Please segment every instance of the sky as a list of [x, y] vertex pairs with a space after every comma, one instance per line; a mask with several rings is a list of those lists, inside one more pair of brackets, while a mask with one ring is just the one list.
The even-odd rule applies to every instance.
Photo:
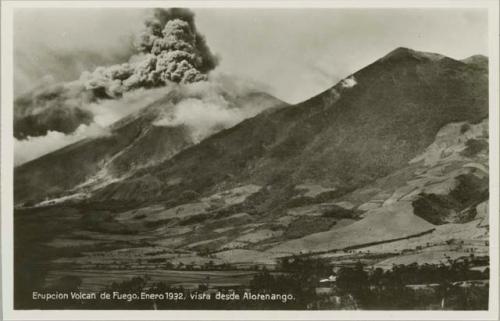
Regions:
[[[261, 83], [268, 92], [290, 103], [296, 103], [311, 97], [334, 85], [338, 81], [372, 62], [398, 47], [407, 47], [417, 50], [435, 52], [457, 59], [462, 59], [475, 54], [488, 54], [487, 13], [481, 9], [235, 9], [194, 9], [198, 30], [204, 35], [211, 50], [220, 57], [220, 63], [214, 72], [237, 75]], [[81, 72], [102, 65], [125, 62], [132, 53], [132, 39], [140, 30], [148, 9], [62, 9], [47, 8], [43, 9], [17, 9], [14, 16], [15, 84], [16, 94], [22, 93], [41, 83], [49, 81], [65, 81], [77, 79]]]

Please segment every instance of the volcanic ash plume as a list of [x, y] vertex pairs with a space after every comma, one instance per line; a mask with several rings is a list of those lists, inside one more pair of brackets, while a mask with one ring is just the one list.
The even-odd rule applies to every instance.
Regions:
[[214, 69], [217, 64], [217, 60], [208, 47], [204, 37], [197, 31], [194, 21], [194, 15], [190, 10], [173, 8], [174, 9], [153, 9], [151, 16], [144, 22], [144, 31], [136, 38], [135, 52], [126, 63], [99, 67], [92, 72], [84, 72], [77, 81], [44, 85], [17, 98], [15, 102], [15, 119], [14, 134], [17, 139], [24, 139], [46, 135], [52, 131], [68, 134], [73, 133], [81, 124], [90, 125], [93, 121], [100, 104], [104, 109], [107, 105], [104, 100], [119, 98], [138, 89], [146, 89], [178, 83], [184, 84], [206, 80], [208, 72]]
[[81, 78], [87, 89], [92, 90], [98, 98], [110, 98], [119, 97], [125, 92], [138, 88], [147, 88], [163, 86], [169, 82], [180, 83], [189, 83], [206, 80], [208, 72], [216, 67], [217, 59], [210, 51], [203, 36], [197, 31], [194, 22], [194, 15], [190, 10], [173, 8], [168, 10], [162, 9], [155, 9], [151, 18], [146, 20], [144, 29], [140, 35], [136, 45], [139, 53], [131, 58], [128, 63], [106, 67], [100, 67], [91, 73], [84, 73]]

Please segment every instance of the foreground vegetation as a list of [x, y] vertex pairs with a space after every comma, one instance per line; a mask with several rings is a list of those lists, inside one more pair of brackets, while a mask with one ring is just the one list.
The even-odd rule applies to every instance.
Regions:
[[[146, 277], [137, 277], [127, 281], [111, 284], [96, 295], [97, 299], [91, 300], [74, 299], [59, 301], [32, 301], [28, 308], [51, 309], [232, 309], [413, 309], [440, 309], [483, 310], [488, 308], [488, 288], [489, 270], [481, 271], [470, 270], [472, 260], [452, 261], [447, 264], [435, 265], [429, 264], [419, 265], [395, 266], [390, 270], [368, 269], [359, 263], [354, 266], [341, 268], [338, 272], [335, 285], [331, 284], [328, 293], [318, 293], [319, 280], [330, 274], [332, 270], [330, 265], [324, 260], [314, 258], [292, 257], [281, 260], [279, 268], [280, 272], [263, 270], [256, 274], [246, 287], [212, 288], [209, 283], [209, 279], [194, 289], [174, 288], [162, 282], [153, 283]], [[77, 277], [63, 277], [54, 288], [45, 291], [78, 292], [82, 281]], [[245, 293], [287, 295], [287, 300], [243, 300]], [[103, 300], [98, 298], [104, 293], [119, 293], [125, 295], [119, 299]], [[180, 297], [168, 299], [158, 299], [158, 294], [175, 293]], [[237, 294], [241, 299], [222, 299], [216, 293], [221, 293], [234, 298]], [[133, 296], [140, 297], [143, 292], [149, 296], [144, 299], [126, 299]]]

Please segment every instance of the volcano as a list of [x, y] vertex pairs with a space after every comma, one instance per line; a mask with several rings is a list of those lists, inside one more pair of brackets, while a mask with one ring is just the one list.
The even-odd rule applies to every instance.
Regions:
[[[208, 194], [243, 184], [276, 187], [270, 194], [282, 193], [294, 186], [305, 183], [318, 184], [335, 190], [340, 195], [387, 175], [404, 166], [433, 142], [436, 134], [446, 124], [466, 121], [476, 124], [488, 116], [487, 74], [482, 66], [455, 60], [441, 55], [420, 52], [405, 48], [398, 48], [379, 60], [346, 78], [330, 89], [302, 103], [259, 115], [211, 137], [163, 162], [141, 169], [125, 180], [110, 184], [93, 194], [93, 198], [100, 201], [112, 200], [161, 201], [169, 200], [186, 191]], [[16, 176], [22, 177], [28, 168], [36, 168], [39, 161], [19, 169]], [[131, 135], [135, 130], [128, 130], [121, 137]], [[138, 188], [132, 194], [129, 190], [137, 183]], [[174, 185], [165, 183], [175, 181]]]
[[[109, 134], [97, 137], [88, 138], [19, 166], [15, 168], [16, 181], [15, 188], [16, 200], [30, 202], [50, 197], [61, 196], [73, 193], [80, 195], [110, 183], [130, 176], [140, 168], [149, 167], [170, 158], [182, 150], [196, 143], [196, 139], [188, 127], [182, 124], [174, 126], [156, 126], [155, 122], [166, 114], [173, 114], [175, 105], [182, 100], [199, 98], [196, 93], [189, 94], [177, 88], [165, 89], [165, 95], [143, 109], [128, 116], [110, 125]], [[274, 97], [265, 93], [253, 91], [239, 95], [228, 92], [221, 93], [227, 103], [230, 110], [248, 110], [252, 115], [264, 110], [283, 107], [285, 103]]]
[[[65, 277], [78, 275], [82, 281], [80, 289], [94, 291], [107, 288], [101, 275], [105, 272], [119, 280], [150, 273], [154, 278], [171, 269], [183, 270], [244, 269], [250, 270], [257, 266], [276, 267], [281, 258], [293, 256], [318, 256], [342, 266], [362, 261], [371, 267], [386, 269], [398, 264], [423, 263], [441, 264], [445, 260], [469, 257], [472, 247], [476, 256], [488, 257], [489, 224], [488, 213], [489, 187], [488, 82], [487, 57], [475, 56], [460, 61], [438, 54], [399, 48], [340, 81], [329, 89], [299, 104], [289, 105], [263, 92], [224, 98], [233, 109], [253, 108], [256, 115], [198, 141], [194, 139], [188, 126], [176, 124], [158, 126], [159, 122], [183, 100], [193, 98], [181, 90], [168, 91], [161, 99], [113, 124], [108, 135], [83, 140], [14, 168], [15, 217], [18, 270], [32, 271], [25, 257], [27, 252], [43, 264], [45, 274], [39, 282], [49, 288]], [[201, 281], [180, 282], [177, 277], [161, 279], [172, 286], [198, 286]], [[31, 290], [31, 273], [19, 274], [17, 282]], [[54, 248], [61, 250], [49, 258], [38, 254]], [[231, 277], [219, 282], [236, 282]]]
[[[84, 140], [16, 168], [15, 173], [15, 195], [16, 203], [64, 194], [80, 185], [94, 185], [100, 188], [92, 188], [92, 198], [99, 201], [162, 201], [174, 198], [180, 193], [191, 190], [205, 194], [247, 183], [270, 186], [279, 186], [280, 191], [305, 182], [313, 182], [336, 190], [339, 195], [387, 175], [401, 167], [431, 144], [438, 130], [448, 123], [466, 121], [476, 123], [488, 116], [487, 74], [484, 57], [474, 56], [461, 62], [441, 55], [420, 52], [405, 48], [399, 48], [343, 80], [330, 89], [301, 103], [261, 114], [213, 136], [190, 148], [192, 144], [184, 126], [160, 127], [151, 125], [161, 111], [172, 106], [180, 99], [179, 94], [174, 91], [141, 111], [114, 124], [110, 136]], [[256, 104], [261, 110], [286, 104], [264, 93], [256, 93], [241, 98], [233, 104]], [[172, 186], [169, 181], [179, 182]]]

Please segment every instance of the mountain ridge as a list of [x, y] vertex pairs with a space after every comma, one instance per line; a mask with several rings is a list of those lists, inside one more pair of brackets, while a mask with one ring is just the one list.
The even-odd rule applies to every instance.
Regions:
[[[429, 145], [439, 129], [447, 123], [466, 120], [476, 122], [487, 116], [487, 76], [483, 70], [438, 54], [424, 53], [401, 47], [396, 49], [341, 81], [331, 88], [301, 103], [258, 115], [220, 132], [172, 157], [133, 172], [123, 181], [116, 181], [92, 193], [92, 201], [120, 200], [120, 184], [126, 184], [128, 191], [137, 179], [138, 185], [144, 187], [151, 178], [154, 193], [147, 189], [137, 190], [136, 202], [159, 201], [175, 198], [176, 194], [191, 190], [204, 194], [246, 183], [282, 186], [285, 190], [304, 181], [312, 181], [337, 189], [339, 194], [365, 184], [402, 166]], [[124, 135], [137, 135], [137, 128], [127, 127]], [[156, 183], [172, 180], [181, 182], [175, 186]], [[124, 173], [132, 160], [124, 161]], [[24, 184], [19, 184], [18, 193], [22, 189]], [[27, 200], [23, 194], [18, 200]], [[436, 108], [440, 108], [436, 118]]]
[[[140, 139], [152, 129], [141, 125], [141, 119], [147, 125], [157, 118], [146, 109], [119, 122], [116, 129], [124, 134], [78, 143], [52, 155], [59, 159], [73, 159], [64, 169], [47, 160], [50, 177], [32, 177], [44, 169], [37, 160], [31, 163], [32, 169], [15, 173], [16, 218], [30, 223], [62, 226], [44, 245], [73, 247], [77, 256], [65, 256], [66, 251], [50, 262], [52, 270], [94, 271], [89, 275], [81, 275], [84, 283], [92, 281], [95, 276], [118, 266], [128, 272], [139, 270], [155, 273], [169, 265], [179, 269], [224, 269], [227, 265], [257, 271], [256, 264], [271, 269], [278, 267], [283, 258], [300, 257], [324, 258], [334, 266], [351, 266], [353, 262], [361, 262], [369, 267], [387, 269], [400, 264], [449, 264], [451, 260], [469, 259], [472, 254], [486, 260], [489, 254], [489, 184], [488, 71], [470, 63], [399, 49], [387, 59], [380, 59], [345, 78], [329, 89], [299, 104], [273, 107], [189, 146], [154, 164], [128, 169], [132, 161], [140, 160], [140, 152], [131, 153], [132, 157], [123, 159], [122, 176], [114, 180], [97, 181], [85, 186], [69, 187], [66, 194], [54, 192], [49, 200], [23, 206], [24, 190], [45, 193], [53, 187], [49, 179], [59, 180], [56, 170], [74, 174], [82, 155], [92, 158], [92, 150], [96, 148], [106, 153], [114, 147], [119, 151], [110, 155], [110, 159], [138, 146], [155, 150], [155, 146]], [[25, 174], [23, 178], [40, 185], [25, 188], [17, 173]], [[114, 146], [122, 138], [125, 149]], [[162, 111], [165, 103], [150, 107]], [[83, 162], [101, 169], [98, 162]], [[97, 244], [89, 250], [88, 243]]]
[[[275, 179], [280, 180], [280, 175], [287, 177], [287, 181], [316, 180], [341, 189], [349, 189], [385, 174], [403, 165], [427, 146], [441, 127], [450, 122], [465, 120], [477, 122], [487, 116], [486, 84], [487, 78], [481, 72], [453, 59], [416, 59], [413, 51], [396, 49], [389, 59], [380, 59], [350, 76], [357, 83], [351, 87], [344, 87], [342, 81], [330, 89], [308, 100], [273, 113], [269, 116], [260, 115], [239, 124], [230, 130], [222, 132], [204, 141], [194, 149], [189, 149], [153, 169], [147, 169], [148, 174], [157, 171], [160, 181], [170, 176], [183, 178], [187, 183], [177, 189], [195, 189], [199, 192], [207, 191], [199, 186], [209, 185], [213, 188], [222, 189], [241, 181], [264, 184]], [[209, 177], [202, 172], [185, 171], [181, 168], [197, 168], [196, 161], [203, 158], [203, 171], [212, 172], [212, 177], [219, 177], [220, 182], [211, 184]], [[332, 145], [331, 141], [338, 137], [340, 128], [344, 133], [344, 139], [355, 140], [356, 147], [339, 140]], [[319, 157], [299, 160], [303, 151], [311, 152]], [[386, 149], [388, 153], [398, 145], [402, 145], [397, 154], [389, 156], [379, 148]], [[241, 132], [241, 139], [231, 145], [236, 130]], [[364, 161], [358, 151], [371, 156], [372, 160]], [[407, 122], [419, 115], [418, 126]], [[166, 189], [163, 193], [169, 198], [176, 193], [174, 188], [170, 193]], [[241, 146], [244, 142], [248, 145], [242, 150], [235, 151], [234, 146]], [[442, 114], [435, 118], [435, 108], [440, 106]], [[101, 195], [112, 195], [113, 185]], [[338, 160], [332, 162], [328, 160], [328, 153]], [[400, 130], [406, 126], [413, 130]], [[349, 134], [345, 135], [345, 128], [349, 128]], [[227, 141], [222, 136], [232, 136]], [[371, 121], [375, 126], [366, 126]], [[223, 174], [217, 167], [225, 169]], [[423, 139], [415, 139], [416, 134]], [[330, 173], [337, 173], [335, 178]], [[335, 127], [332, 123], [340, 123]], [[353, 172], [366, 174], [358, 175]]]

